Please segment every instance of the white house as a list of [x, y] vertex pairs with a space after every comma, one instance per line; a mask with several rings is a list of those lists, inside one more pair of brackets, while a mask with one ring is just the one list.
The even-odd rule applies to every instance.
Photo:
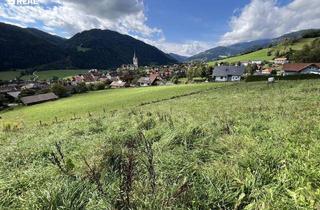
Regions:
[[289, 63], [288, 59], [284, 57], [282, 58], [278, 58], [274, 59], [274, 63], [279, 65], [283, 65]]
[[260, 60], [256, 60], [254, 61], [250, 61], [251, 64], [261, 65], [262, 63], [262, 61]]
[[223, 82], [232, 81], [232, 82], [241, 80], [241, 76], [243, 75], [245, 71], [245, 67], [243, 66], [219, 66], [215, 68], [214, 67], [212, 78], [213, 76], [213, 80], [217, 82]]

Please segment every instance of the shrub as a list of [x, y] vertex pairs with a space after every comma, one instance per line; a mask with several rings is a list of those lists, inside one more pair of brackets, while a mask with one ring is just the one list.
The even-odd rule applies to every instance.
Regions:
[[51, 91], [56, 94], [56, 95], [60, 97], [64, 97], [68, 96], [68, 90], [62, 85], [57, 83], [55, 84], [51, 87]]
[[94, 86], [94, 90], [104, 90], [105, 88], [105, 84], [102, 82], [98, 82], [100, 83], [96, 83]]
[[74, 89], [75, 93], [84, 93], [88, 91], [88, 89], [85, 83], [79, 83], [79, 85], [78, 83]]

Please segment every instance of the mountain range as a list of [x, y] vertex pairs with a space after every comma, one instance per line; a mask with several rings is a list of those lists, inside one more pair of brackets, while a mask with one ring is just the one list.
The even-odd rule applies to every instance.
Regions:
[[276, 45], [283, 41], [287, 39], [300, 39], [307, 36], [311, 34], [320, 34], [320, 30], [318, 29], [310, 29], [306, 30], [303, 30], [286, 34], [277, 38], [272, 39], [254, 40], [256, 41], [244, 42], [235, 44], [228, 46], [219, 46], [200, 53], [190, 57], [185, 61], [209, 61], [216, 60], [220, 58], [233, 56], [250, 52], [265, 48], [271, 45]]
[[156, 48], [132, 37], [108, 30], [93, 29], [79, 33], [69, 39], [64, 38], [50, 34], [34, 28], [23, 28], [3, 23], [0, 23], [0, 70], [21, 69], [27, 69], [29, 68], [37, 70], [48, 69], [80, 69], [97, 68], [101, 69], [118, 67], [124, 64], [131, 64], [134, 51], [139, 59], [139, 65], [159, 65], [177, 63], [175, 59]]

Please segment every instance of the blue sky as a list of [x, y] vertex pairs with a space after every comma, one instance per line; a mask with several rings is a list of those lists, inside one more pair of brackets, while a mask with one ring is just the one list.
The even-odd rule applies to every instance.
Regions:
[[37, 0], [39, 5], [17, 5], [17, 0], [0, 0], [0, 21], [26, 27], [35, 27], [50, 33], [69, 38], [80, 31], [97, 28], [114, 30], [129, 35], [153, 45], [166, 52], [172, 52], [189, 56], [220, 45], [228, 45], [241, 42], [267, 38], [273, 38], [293, 31], [310, 28], [320, 28], [320, 0], [96, 0], [92, 1], [86, 0]]
[[199, 0], [195, 1], [185, 0], [149, 0], [145, 2], [146, 8], [146, 13], [148, 17], [148, 24], [161, 28], [169, 41], [175, 42], [191, 40], [208, 41], [218, 40], [220, 36], [227, 32], [229, 29], [228, 23], [230, 18], [239, 10], [249, 3], [249, 0]]

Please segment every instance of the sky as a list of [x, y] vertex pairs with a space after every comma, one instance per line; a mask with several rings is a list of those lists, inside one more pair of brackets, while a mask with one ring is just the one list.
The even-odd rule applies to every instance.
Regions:
[[34, 27], [52, 34], [68, 38], [82, 31], [97, 28], [112, 30], [127, 34], [157, 47], [165, 52], [190, 56], [217, 46], [226, 46], [236, 43], [268, 38], [274, 38], [293, 31], [312, 28], [320, 28], [320, 0], [0, 0], [0, 21], [24, 27]]

